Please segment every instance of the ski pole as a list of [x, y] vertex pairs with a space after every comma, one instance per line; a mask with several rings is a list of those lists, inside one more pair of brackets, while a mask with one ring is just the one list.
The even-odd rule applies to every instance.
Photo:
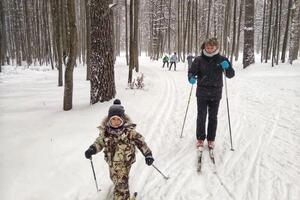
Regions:
[[190, 102], [192, 92], [193, 88], [193, 86], [192, 84], [190, 92], [187, 106], [184, 119], [183, 124], [181, 131], [180, 139], [181, 138], [183, 137], [183, 132], [185, 124], [187, 114]]
[[97, 192], [100, 191], [102, 191], [98, 189], [98, 186], [96, 177], [93, 163], [92, 158], [91, 156], [90, 160], [93, 173], [94, 178], [97, 191]]
[[158, 171], [166, 180], [170, 178], [169, 177], [164, 175], [153, 163], [152, 166], [152, 167]]
[[231, 151], [234, 151], [233, 146], [232, 139], [231, 126], [230, 119], [229, 104], [228, 96], [227, 87], [226, 76], [226, 72], [225, 70], [223, 71], [224, 75], [225, 90], [226, 98], [227, 107], [228, 121], [229, 127], [230, 139], [231, 147]]

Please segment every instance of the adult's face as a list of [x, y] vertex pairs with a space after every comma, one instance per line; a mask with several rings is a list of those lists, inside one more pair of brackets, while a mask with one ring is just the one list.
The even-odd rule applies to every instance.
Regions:
[[217, 46], [207, 45], [205, 45], [205, 48], [206, 52], [210, 54], [215, 52], [217, 50]]

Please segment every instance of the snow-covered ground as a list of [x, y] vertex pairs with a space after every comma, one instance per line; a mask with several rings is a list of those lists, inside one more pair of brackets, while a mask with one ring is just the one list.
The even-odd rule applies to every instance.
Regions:
[[[230, 151], [230, 147], [225, 94], [220, 105], [215, 154], [217, 174], [215, 174], [207, 152], [204, 153], [203, 171], [200, 175], [196, 171], [195, 132], [196, 124], [196, 100], [194, 88], [183, 136], [180, 140], [180, 132], [191, 86], [187, 82], [185, 65], [180, 63], [176, 72], [161, 68], [161, 62], [151, 61], [146, 57], [140, 57], [140, 68], [145, 76], [145, 90], [125, 90], [128, 71], [123, 58], [118, 58], [116, 65], [117, 98], [121, 99], [127, 113], [137, 125], [137, 130], [144, 135], [153, 152], [155, 160], [154, 164], [164, 173], [171, 177], [166, 181], [154, 168], [146, 166], [141, 153], [137, 155], [137, 161], [131, 169], [130, 184], [131, 192], [137, 191], [140, 200], [224, 200], [228, 199], [245, 200], [272, 200], [277, 199], [300, 200], [300, 62], [292, 66], [282, 64], [273, 68], [268, 64], [256, 64], [244, 70], [236, 65], [236, 77], [228, 81], [228, 87], [233, 138], [234, 151]], [[90, 162], [84, 158], [84, 152], [98, 135], [97, 127], [113, 101], [89, 105], [89, 82], [85, 81], [85, 68], [80, 66], [74, 70], [74, 87], [73, 110], [66, 112], [62, 111], [63, 95], [63, 88], [57, 87], [57, 72], [50, 70], [23, 69], [7, 66], [0, 76], [0, 200], [103, 200], [110, 199], [112, 191], [112, 184], [109, 178], [107, 165], [103, 159], [103, 152], [93, 157], [99, 187], [103, 191], [96, 193]]]

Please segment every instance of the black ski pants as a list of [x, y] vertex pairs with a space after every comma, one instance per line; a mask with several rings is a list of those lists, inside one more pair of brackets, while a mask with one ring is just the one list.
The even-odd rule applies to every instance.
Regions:
[[174, 65], [174, 69], [176, 72], [176, 62], [170, 62], [170, 65], [169, 70], [171, 70], [173, 63]]
[[169, 62], [168, 61], [164, 61], [163, 64], [162, 68], [164, 68], [164, 67], [167, 62], [167, 67], [169, 67]]
[[[220, 99], [213, 99], [211, 100], [197, 97], [197, 107], [198, 111], [197, 118], [197, 130], [196, 134], [197, 140], [205, 140], [206, 137], [208, 141], [214, 141], [215, 139], [217, 127], [217, 118]], [[208, 112], [208, 120], [207, 133], [207, 137], [206, 134], [206, 126], [207, 110]]]

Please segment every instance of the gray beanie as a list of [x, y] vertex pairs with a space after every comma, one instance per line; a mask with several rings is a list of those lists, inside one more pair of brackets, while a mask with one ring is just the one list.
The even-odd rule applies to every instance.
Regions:
[[121, 102], [119, 99], [115, 99], [117, 100], [114, 100], [112, 107], [111, 105], [108, 112], [108, 118], [111, 118], [113, 116], [118, 116], [122, 118], [124, 118], [125, 114], [125, 110], [123, 106], [122, 107]]

